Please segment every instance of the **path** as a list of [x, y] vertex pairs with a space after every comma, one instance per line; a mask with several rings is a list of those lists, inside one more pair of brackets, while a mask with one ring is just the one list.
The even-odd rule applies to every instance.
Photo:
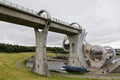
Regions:
[[15, 62], [17, 63], [15, 63], [17, 67], [22, 68], [27, 70], [31, 70], [31, 69], [26, 67], [21, 64], [22, 60], [21, 59], [17, 61]]

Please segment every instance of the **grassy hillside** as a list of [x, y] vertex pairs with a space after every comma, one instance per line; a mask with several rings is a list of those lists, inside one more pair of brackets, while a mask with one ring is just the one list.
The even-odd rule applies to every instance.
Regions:
[[[4, 53], [0, 53], [0, 80], [84, 80], [82, 79], [77, 79], [67, 78], [59, 76], [54, 76], [53, 74], [51, 78], [44, 77], [26, 70], [21, 68], [18, 68], [15, 63], [16, 61], [22, 59], [23, 60], [30, 57], [34, 55], [34, 53], [22, 53], [18, 54], [14, 53], [10, 54]], [[94, 80], [92, 79], [83, 79], [86, 80]]]

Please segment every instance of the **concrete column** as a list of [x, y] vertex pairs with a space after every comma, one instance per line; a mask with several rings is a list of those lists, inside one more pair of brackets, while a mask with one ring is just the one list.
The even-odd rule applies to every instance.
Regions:
[[[80, 27], [80, 26], [79, 24], [79, 28], [83, 31], [78, 34], [74, 35], [68, 35], [67, 34], [70, 45], [69, 50], [70, 54], [68, 64], [70, 66], [81, 67], [85, 67], [86, 68], [88, 66], [85, 60], [84, 54], [83, 51], [83, 44], [86, 33], [85, 30]], [[77, 23], [73, 23], [71, 24], [75, 24]]]
[[[35, 28], [34, 31], [35, 31], [36, 45], [36, 49], [35, 62], [33, 68], [33, 72], [37, 73], [41, 75], [43, 75], [49, 77], [50, 77], [50, 73], [49, 73], [47, 61], [46, 50], [46, 44], [48, 32], [50, 25], [50, 20], [48, 20], [45, 25], [44, 29], [40, 32], [39, 30]], [[43, 10], [38, 13], [40, 14], [44, 12], [47, 12]]]

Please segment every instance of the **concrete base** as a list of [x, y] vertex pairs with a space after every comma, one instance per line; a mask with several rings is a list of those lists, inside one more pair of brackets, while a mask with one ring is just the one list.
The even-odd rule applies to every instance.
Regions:
[[106, 65], [108, 66], [104, 66], [103, 68], [96, 69], [94, 72], [94, 73], [91, 74], [100, 75], [105, 75], [109, 73], [120, 73], [120, 69], [119, 71], [120, 66], [120, 62], [115, 62], [117, 63]]
[[120, 65], [112, 71], [109, 73], [120, 73]]

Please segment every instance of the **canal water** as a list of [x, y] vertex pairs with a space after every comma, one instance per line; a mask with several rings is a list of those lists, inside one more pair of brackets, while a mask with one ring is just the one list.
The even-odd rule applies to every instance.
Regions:
[[51, 70], [61, 72], [66, 73], [66, 71], [64, 70], [59, 69], [62, 68], [64, 65], [65, 67], [65, 62], [48, 62], [48, 66], [49, 70]]
[[[62, 67], [66, 65], [64, 64], [67, 62], [57, 61], [48, 61], [48, 69], [54, 71], [65, 73], [68, 73], [64, 70], [61, 70]], [[32, 68], [33, 66], [33, 60], [30, 60], [26, 62], [26, 66]]]

